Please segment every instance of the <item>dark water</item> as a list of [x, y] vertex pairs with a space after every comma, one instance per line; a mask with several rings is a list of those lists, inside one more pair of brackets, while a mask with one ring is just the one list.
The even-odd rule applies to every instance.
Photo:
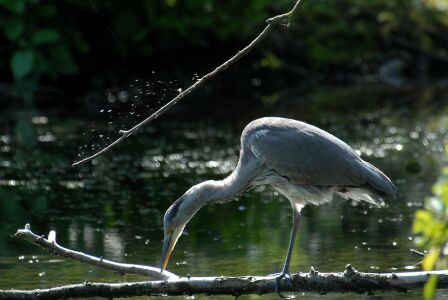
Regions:
[[[238, 120], [216, 120], [205, 118], [201, 120], [178, 121], [172, 116], [161, 118], [94, 163], [79, 168], [69, 166], [76, 157], [78, 147], [87, 141], [82, 134], [97, 119], [32, 112], [18, 114], [0, 125], [0, 289], [18, 288], [22, 289], [39, 288], [87, 281], [128, 281], [145, 279], [137, 276], [121, 276], [70, 260], [52, 256], [30, 244], [10, 237], [17, 229], [30, 222], [34, 233], [46, 234], [52, 229], [56, 230], [59, 243], [67, 247], [118, 261], [159, 266], [163, 215], [170, 204], [191, 186], [203, 180], [221, 178], [231, 171], [238, 158], [240, 131], [249, 120], [242, 111]], [[292, 95], [292, 101], [281, 101], [270, 108], [270, 115], [287, 116], [313, 123], [343, 139], [392, 178], [399, 188], [397, 199], [387, 199], [385, 207], [379, 208], [338, 200], [326, 205], [305, 207], [297, 247], [292, 258], [292, 271], [308, 271], [311, 266], [322, 272], [341, 271], [348, 262], [361, 271], [382, 272], [417, 270], [420, 258], [411, 254], [409, 249], [414, 247], [411, 226], [415, 210], [421, 207], [423, 199], [430, 194], [432, 185], [439, 177], [446, 135], [448, 106], [441, 99], [448, 94], [424, 91], [394, 91], [327, 88], [314, 90], [305, 96]], [[269, 187], [259, 187], [250, 191], [237, 202], [205, 207], [193, 218], [176, 247], [167, 269], [181, 275], [203, 276], [212, 275], [263, 275], [280, 271], [287, 249], [291, 219], [290, 204]], [[324, 299], [421, 299], [421, 291], [408, 294], [381, 294], [370, 296], [329, 294]], [[299, 298], [323, 298], [317, 295], [295, 295]], [[444, 300], [448, 293], [442, 290], [437, 297]], [[246, 115], [267, 115], [253, 110]], [[260, 296], [244, 296], [243, 300]], [[277, 298], [267, 294], [264, 299]], [[196, 296], [201, 300], [210, 297]]]

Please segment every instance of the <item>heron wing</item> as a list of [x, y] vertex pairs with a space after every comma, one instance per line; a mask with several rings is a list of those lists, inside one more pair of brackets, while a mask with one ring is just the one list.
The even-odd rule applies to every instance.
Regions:
[[386, 176], [373, 166], [363, 161], [347, 144], [330, 134], [316, 127], [302, 122], [295, 121], [282, 124], [275, 123], [260, 127], [247, 136], [250, 149], [255, 156], [264, 161], [267, 166], [279, 175], [304, 185], [343, 187], [359, 187], [368, 183], [378, 191], [389, 194], [392, 184]]

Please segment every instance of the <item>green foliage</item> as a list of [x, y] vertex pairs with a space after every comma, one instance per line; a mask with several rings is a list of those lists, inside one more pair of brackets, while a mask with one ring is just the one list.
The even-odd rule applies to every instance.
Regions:
[[4, 57], [9, 58], [9, 64], [11, 72], [15, 81], [37, 82], [43, 76], [48, 75], [54, 77], [73, 74], [79, 70], [73, 56], [74, 52], [86, 52], [89, 47], [78, 47], [85, 43], [77, 29], [64, 21], [64, 16], [58, 14], [58, 7], [56, 2], [52, 2], [36, 0], [0, 0], [0, 26], [3, 30], [3, 37], [0, 36], [0, 41], [8, 46], [0, 48], [0, 54]]
[[17, 50], [13, 55], [11, 61], [11, 68], [15, 78], [21, 79], [26, 77], [27, 75], [31, 73], [32, 68], [34, 60], [34, 52], [30, 50]]
[[431, 275], [424, 287], [423, 294], [425, 300], [433, 299], [434, 298], [437, 284], [437, 279], [438, 277], [434, 275]]
[[33, 33], [32, 37], [32, 41], [35, 45], [39, 45], [55, 43], [59, 41], [60, 37], [58, 31], [57, 33], [56, 29], [50, 28], [42, 28]]
[[[32, 0], [0, 0], [0, 26], [3, 30], [0, 34], [0, 43], [9, 45], [0, 49], [1, 56], [9, 58], [10, 71], [16, 81], [30, 80], [38, 81], [46, 75], [55, 78], [61, 75], [70, 75], [79, 71], [80, 61], [89, 61], [85, 54], [92, 48], [107, 48], [107, 56], [113, 60], [120, 56], [148, 58], [156, 52], [164, 52], [168, 49], [184, 49], [188, 50], [207, 47], [213, 44], [244, 38], [268, 16], [268, 6], [271, 0], [256, 0], [246, 1], [243, 6], [237, 1], [218, 3], [212, 0], [177, 1], [173, 0], [157, 1], [54, 1]], [[78, 20], [86, 21], [87, 26]], [[93, 53], [98, 56], [104, 53]], [[108, 17], [104, 22], [103, 17]]]
[[[267, 18], [277, 13], [282, 13], [290, 9], [294, 1], [250, 0], [242, 2], [237, 0], [222, 1], [208, 0], [118, 1], [91, 0], [87, 1], [28, 0], [0, 0], [0, 54], [8, 63], [0, 63], [1, 72], [7, 71], [15, 81], [40, 81], [44, 78], [56, 78], [77, 73], [82, 68], [90, 67], [97, 58], [112, 61], [122, 58], [148, 61], [158, 55], [187, 54], [206, 49], [212, 54], [223, 45], [235, 44], [239, 46], [255, 34]], [[286, 45], [297, 58], [303, 59], [307, 68], [318, 68], [329, 65], [339, 65], [381, 57], [387, 47], [403, 41], [411, 43], [413, 48], [446, 57], [448, 53], [444, 33], [448, 26], [448, 10], [441, 0], [425, 1], [393, 0], [308, 0], [296, 17], [296, 32], [284, 36], [284, 40], [289, 39]], [[272, 52], [260, 60], [260, 65], [271, 68], [287, 67]]]
[[303, 50], [304, 54], [311, 66], [318, 66], [332, 64], [341, 64], [377, 57], [384, 53], [387, 48], [400, 42], [405, 41], [418, 49], [427, 50], [431, 52], [436, 48], [445, 49], [438, 43], [439, 39], [437, 35], [443, 34], [443, 28], [447, 28], [448, 11], [447, 7], [441, 8], [433, 3], [438, 1], [381, 0], [315, 0], [306, 2], [302, 9], [306, 12], [299, 13], [297, 29], [301, 38], [294, 37], [292, 43], [296, 43]]
[[167, 0], [163, 1], [145, 1], [125, 2], [117, 1], [107, 6], [100, 1], [95, 1], [98, 9], [111, 16], [114, 31], [125, 46], [132, 44], [134, 49], [126, 48], [127, 51], [149, 54], [164, 52], [176, 49], [187, 51], [192, 48], [197, 49], [211, 46], [217, 44], [246, 38], [254, 29], [268, 17], [270, 0], [255, 0], [245, 1], [243, 6], [240, 1], [231, 1], [219, 2], [211, 0], [198, 0], [180, 1]]
[[[432, 270], [448, 266], [448, 260], [446, 255], [448, 254], [448, 163], [443, 169], [442, 175], [438, 183], [434, 185], [433, 190], [434, 196], [429, 198], [425, 202], [425, 209], [421, 209], [416, 212], [413, 227], [413, 232], [418, 235], [416, 242], [417, 245], [428, 250], [428, 252], [423, 261], [423, 270]], [[433, 299], [437, 281], [437, 276], [431, 276], [425, 287], [424, 292], [425, 299]], [[446, 149], [447, 160], [448, 162], [448, 146]]]
[[260, 61], [260, 65], [261, 67], [266, 68], [276, 69], [280, 68], [282, 64], [280, 60], [274, 53], [270, 52], [268, 52]]

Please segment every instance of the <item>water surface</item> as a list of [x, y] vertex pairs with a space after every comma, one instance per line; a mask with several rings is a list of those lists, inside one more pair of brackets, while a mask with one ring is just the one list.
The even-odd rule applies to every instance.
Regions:
[[[88, 142], [88, 128], [100, 128], [104, 125], [96, 119], [38, 112], [20, 113], [0, 125], [0, 289], [18, 288], [22, 289], [41, 288], [87, 281], [128, 281], [146, 279], [138, 276], [121, 276], [67, 259], [52, 256], [30, 244], [10, 237], [14, 232], [29, 222], [36, 234], [46, 234], [52, 229], [56, 230], [58, 242], [67, 247], [112, 260], [158, 266], [163, 235], [162, 222], [165, 209], [191, 186], [203, 180], [221, 178], [230, 173], [238, 159], [240, 132], [254, 115], [267, 115], [262, 111], [251, 111], [233, 120], [206, 118], [199, 120], [177, 120], [176, 115], [163, 117], [149, 125], [141, 132], [93, 163], [77, 168], [70, 166], [80, 147]], [[431, 193], [431, 186], [438, 178], [443, 159], [448, 107], [432, 94], [401, 92], [391, 93], [342, 88], [319, 88], [305, 95], [289, 94], [292, 100], [280, 101], [269, 109], [270, 115], [287, 116], [313, 123], [343, 139], [362, 155], [364, 159], [376, 165], [392, 178], [398, 187], [397, 199], [387, 199], [385, 207], [375, 208], [368, 204], [350, 202], [339, 199], [319, 207], [309, 206], [304, 209], [299, 238], [292, 259], [291, 271], [308, 271], [311, 266], [322, 272], [342, 271], [347, 263], [364, 272], [396, 272], [419, 269], [420, 258], [411, 254], [409, 249], [414, 247], [411, 226], [415, 210], [422, 206], [423, 199]], [[180, 275], [204, 276], [211, 275], [264, 275], [280, 271], [286, 253], [291, 223], [291, 210], [288, 202], [269, 187], [256, 187], [235, 202], [204, 207], [190, 222], [174, 251], [168, 269]], [[421, 299], [421, 291], [408, 294], [346, 295], [330, 294], [325, 299]], [[307, 294], [298, 298], [322, 299], [322, 296]], [[437, 299], [448, 297], [448, 293], [442, 290]], [[265, 294], [264, 300], [277, 297]], [[260, 296], [242, 296], [243, 300]], [[202, 300], [210, 297], [196, 296]]]

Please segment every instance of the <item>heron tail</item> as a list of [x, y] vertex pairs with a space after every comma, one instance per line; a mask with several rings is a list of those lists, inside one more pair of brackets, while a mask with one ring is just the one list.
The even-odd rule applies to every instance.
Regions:
[[379, 194], [383, 194], [385, 196], [395, 196], [395, 194], [397, 189], [395, 185], [391, 181], [384, 173], [368, 162], [364, 162], [366, 166], [367, 175], [366, 173], [366, 179], [370, 186], [376, 190]]

